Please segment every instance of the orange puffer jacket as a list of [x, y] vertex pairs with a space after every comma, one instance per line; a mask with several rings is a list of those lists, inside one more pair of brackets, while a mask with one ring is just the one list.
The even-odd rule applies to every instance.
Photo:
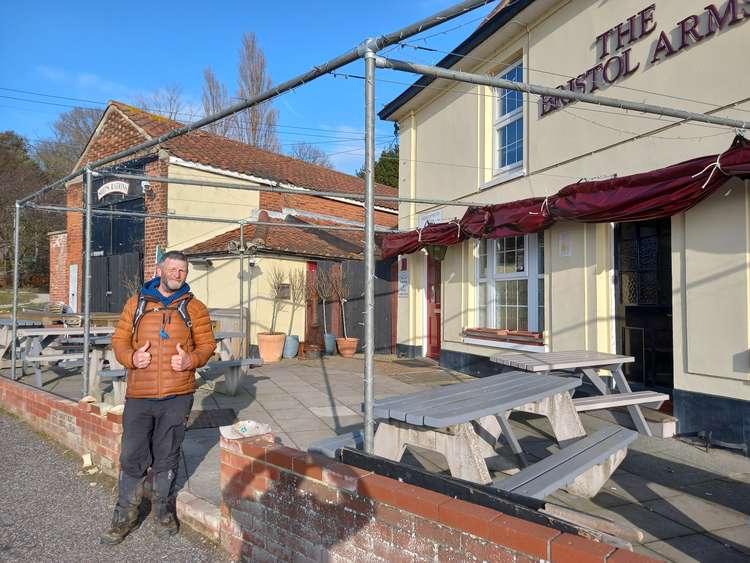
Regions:
[[[156, 398], [193, 393], [195, 389], [195, 369], [206, 364], [213, 353], [216, 346], [208, 311], [204, 304], [188, 293], [176, 299], [166, 309], [163, 304], [147, 297], [146, 311], [133, 332], [133, 318], [138, 301], [138, 295], [131, 297], [125, 305], [112, 338], [112, 344], [117, 360], [128, 369], [126, 398]], [[177, 343], [192, 356], [193, 368], [187, 371], [177, 372], [171, 369], [171, 357], [177, 353]], [[146, 368], [136, 369], [133, 363], [133, 353], [146, 344], [147, 340], [150, 344], [151, 363]], [[192, 324], [192, 334], [177, 310], [177, 304], [184, 299], [190, 299], [187, 308]], [[161, 328], [170, 336], [166, 339], [160, 337], [160, 333]]]

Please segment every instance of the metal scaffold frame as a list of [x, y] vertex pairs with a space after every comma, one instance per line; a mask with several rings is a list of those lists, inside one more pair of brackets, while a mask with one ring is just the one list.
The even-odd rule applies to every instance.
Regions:
[[[365, 267], [364, 418], [365, 451], [372, 453], [374, 430], [373, 404], [374, 394], [374, 318], [375, 230], [374, 217], [375, 201], [466, 207], [487, 205], [487, 202], [474, 202], [460, 199], [446, 200], [374, 195], [375, 129], [375, 68], [392, 69], [456, 81], [507, 89], [645, 113], [736, 128], [747, 128], [748, 122], [642, 103], [572, 92], [530, 84], [513, 82], [489, 76], [455, 71], [445, 68], [411, 63], [384, 58], [376, 54], [381, 50], [489, 3], [495, 0], [466, 0], [415, 23], [388, 34], [366, 40], [356, 47], [258, 95], [155, 138], [98, 160], [16, 201], [15, 207], [12, 327], [12, 342], [17, 342], [17, 325], [19, 277], [19, 238], [21, 211], [23, 207], [54, 212], [84, 213], [85, 246], [84, 251], [84, 334], [83, 391], [87, 391], [89, 378], [91, 265], [91, 224], [93, 215], [109, 215], [236, 224], [240, 229], [241, 247], [244, 248], [244, 226], [251, 224], [336, 231], [363, 231], [362, 227], [329, 225], [305, 225], [272, 223], [260, 221], [94, 209], [91, 201], [92, 177], [99, 176], [155, 182], [327, 197], [343, 197], [364, 201]], [[329, 73], [358, 59], [363, 59], [365, 68], [365, 193], [347, 193], [302, 189], [278, 184], [270, 186], [249, 186], [236, 183], [170, 178], [109, 171], [102, 167], [138, 153], [158, 146], [165, 142], [267, 101]], [[83, 175], [86, 190], [83, 208], [35, 203], [36, 199], [53, 189], [60, 187]], [[16, 376], [17, 346], [12, 345], [11, 376]], [[240, 307], [244, 302], [244, 284], [240, 283]], [[240, 258], [240, 268], [244, 270], [244, 253]]]

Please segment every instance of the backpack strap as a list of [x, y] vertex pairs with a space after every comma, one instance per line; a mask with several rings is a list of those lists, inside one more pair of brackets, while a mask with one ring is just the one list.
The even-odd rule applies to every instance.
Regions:
[[192, 340], [192, 323], [188, 309], [188, 304], [192, 297], [191, 296], [187, 298], [179, 301], [177, 308], [178, 313], [190, 331], [191, 338]]
[[[188, 309], [188, 302], [192, 299], [192, 295], [190, 295], [186, 298], [179, 301], [176, 309], [179, 315], [189, 330], [191, 339], [192, 339], [192, 323]], [[138, 302], [134, 313], [132, 327], [132, 333], [134, 334], [138, 325], [145, 313], [147, 301], [143, 295], [139, 295]], [[164, 309], [173, 309], [170, 307], [164, 307]], [[161, 310], [158, 306], [155, 310]]]
[[145, 313], [145, 309], [147, 304], [147, 300], [143, 296], [139, 294], [137, 305], [133, 316], [132, 329], [132, 333], [134, 334], [140, 321]]

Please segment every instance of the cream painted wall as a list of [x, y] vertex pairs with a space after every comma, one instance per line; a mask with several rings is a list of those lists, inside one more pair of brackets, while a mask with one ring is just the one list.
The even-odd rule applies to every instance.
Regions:
[[[259, 191], [243, 191], [231, 189], [186, 185], [171, 183], [169, 187], [168, 206], [169, 211], [179, 215], [239, 219], [248, 218], [253, 210], [257, 210], [259, 203]], [[236, 229], [238, 225], [194, 221], [172, 220], [168, 222], [168, 245], [170, 249], [183, 249], [229, 230]], [[185, 167], [174, 164], [169, 164], [169, 178], [176, 178], [254, 185], [248, 181]]]
[[[250, 343], [257, 344], [257, 333], [270, 330], [272, 322], [274, 303], [270, 291], [267, 274], [276, 267], [287, 273], [298, 270], [306, 272], [306, 262], [268, 257], [256, 257], [254, 266], [250, 269], [245, 262], [245, 287], [244, 300], [249, 311]], [[239, 304], [240, 281], [239, 258], [211, 258], [213, 267], [191, 265], [188, 281], [194, 294], [210, 308], [236, 308]], [[287, 334], [295, 334], [304, 339], [305, 319], [305, 303], [294, 305], [289, 299], [277, 302], [278, 309], [275, 330]], [[248, 307], [248, 294], [250, 298]]]
[[[401, 195], [449, 199], [463, 197], [482, 202], [497, 203], [550, 194], [579, 179], [627, 175], [726, 150], [735, 134], [732, 130], [697, 124], [671, 125], [672, 120], [589, 106], [579, 102], [539, 119], [535, 96], [526, 96], [525, 176], [501, 183], [492, 178], [492, 99], [490, 89], [435, 81], [432, 87], [394, 115], [402, 126]], [[673, 222], [673, 262], [675, 370], [675, 388], [750, 399], [748, 326], [750, 282], [747, 275], [750, 230], [747, 189], [734, 187], [731, 195], [717, 194]], [[704, 12], [705, 0], [659, 1], [654, 14], [657, 30], [632, 45], [631, 60], [641, 65], [636, 73], [597, 93], [747, 120], [750, 109], [750, 75], [736, 70], [746, 67], [750, 17], [652, 66], [648, 61], [660, 31], [672, 32], [681, 19]], [[646, 7], [648, 3], [626, 0], [602, 4], [600, 0], [538, 1], [474, 52], [478, 58], [464, 59], [462, 70], [493, 74], [523, 55], [527, 81], [554, 87], [565, 80], [556, 74], [576, 76], [599, 62], [594, 45], [596, 36]], [[547, 231], [546, 315], [547, 341], [555, 350], [582, 348], [613, 351], [612, 226], [564, 224]], [[449, 251], [443, 266], [443, 348], [483, 355], [495, 354], [496, 348], [462, 344], [460, 329], [473, 323], [474, 275], [473, 248], [467, 244]], [[423, 332], [424, 257], [417, 254], [409, 256], [410, 300], [399, 300], [399, 342], [419, 342]], [[401, 205], [400, 227], [414, 226], [416, 211], [434, 208]], [[560, 257], [560, 237], [567, 237], [572, 256]], [[461, 215], [464, 209], [452, 207], [443, 216]], [[715, 2], [722, 12], [726, 1]], [[408, 310], [408, 324], [400, 314]]]

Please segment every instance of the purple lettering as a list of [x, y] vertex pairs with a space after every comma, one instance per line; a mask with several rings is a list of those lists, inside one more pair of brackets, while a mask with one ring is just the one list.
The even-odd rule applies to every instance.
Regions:
[[698, 28], [699, 21], [698, 16], [692, 15], [682, 20], [677, 24], [680, 28], [680, 32], [681, 40], [679, 48], [678, 46], [678, 51], [683, 49], [689, 46], [689, 37], [691, 37], [695, 43], [699, 42], [704, 36], [699, 33]]
[[576, 90], [582, 93], [586, 93], [586, 74], [582, 74], [577, 77], [576, 76], [575, 82]]
[[609, 49], [608, 42], [613, 29], [610, 29], [596, 37], [596, 41], [598, 45], [599, 55], [599, 61], [606, 57], [609, 53]]
[[587, 70], [585, 74], [587, 80], [590, 80], [590, 85], [587, 92], [592, 93], [599, 89], [599, 83], [598, 76], [602, 68], [602, 64], [597, 64], [597, 65]]
[[675, 54], [675, 50], [672, 46], [668, 36], [666, 32], [662, 31], [657, 41], [655, 50], [653, 56], [651, 60], [651, 64], [656, 63], [660, 56], [662, 52], [666, 52], [666, 58], [667, 58]]
[[639, 37], [642, 37], [648, 35], [656, 29], [656, 23], [653, 19], [655, 8], [655, 4], [652, 4], [638, 13], [640, 17], [640, 21], [641, 33]]
[[[604, 81], [611, 85], [613, 83], [620, 77], [622, 70], [622, 64], [619, 56], [615, 55], [606, 62], [603, 68], [602, 74]], [[612, 67], [616, 61], [617, 71], [613, 77], [610, 73]]]
[[[737, 14], [737, 0], [729, 0], [724, 11], [723, 15], [720, 16], [719, 11], [713, 4], [706, 6], [705, 9], [708, 14], [707, 19], [707, 35], [717, 31], [721, 31], [727, 24], [731, 26], [739, 22], [742, 18], [742, 16]], [[743, 12], [746, 16], [747, 14], [743, 7]]]
[[[617, 46], [615, 50], [619, 50], [624, 46], [626, 46], [637, 40], [640, 37], [636, 34], [635, 25], [635, 20], [636, 16], [630, 16], [627, 21], [627, 28], [623, 29], [624, 22], [617, 24], [616, 29]], [[625, 36], [628, 39], [623, 43]]]
[[624, 78], [634, 73], [640, 66], [640, 62], [636, 64], [636, 66], [631, 68], [631, 59], [630, 55], [632, 49], [626, 49], [621, 55], [623, 71], [620, 75]]

